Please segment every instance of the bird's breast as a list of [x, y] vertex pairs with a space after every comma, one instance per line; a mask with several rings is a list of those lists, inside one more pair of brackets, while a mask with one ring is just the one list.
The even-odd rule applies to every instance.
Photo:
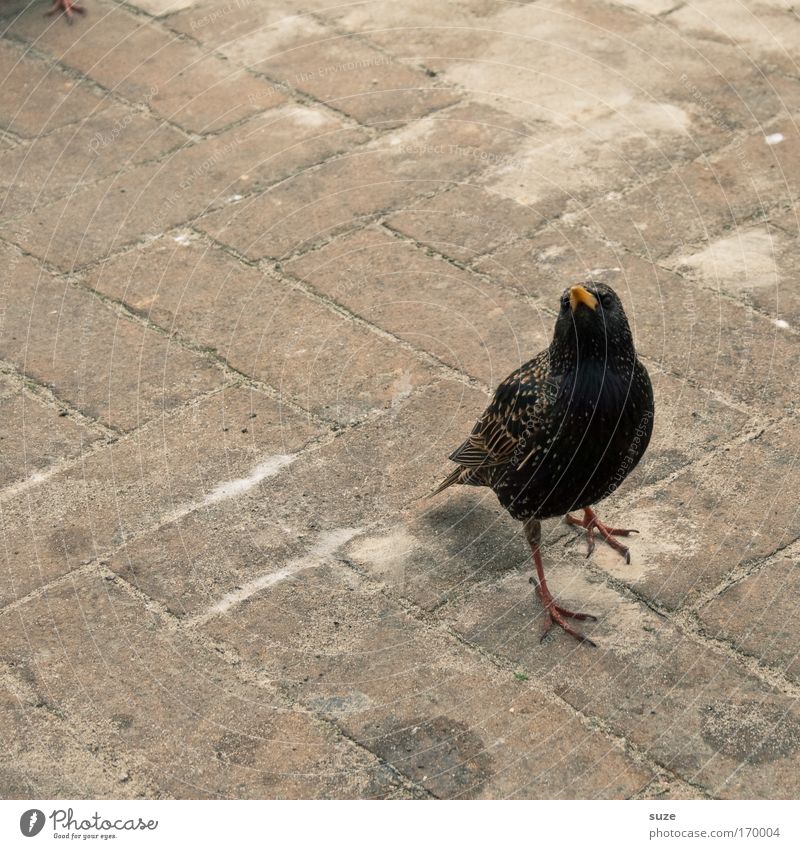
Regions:
[[636, 370], [616, 371], [603, 364], [596, 366], [587, 364], [584, 368], [563, 376], [554, 402], [548, 409], [547, 420], [535, 437], [530, 452], [525, 452], [526, 461], [506, 471], [503, 485], [513, 492], [520, 512], [524, 509], [541, 518], [559, 514], [594, 503], [609, 494], [636, 464], [647, 445], [652, 425], [652, 395], [641, 391]]

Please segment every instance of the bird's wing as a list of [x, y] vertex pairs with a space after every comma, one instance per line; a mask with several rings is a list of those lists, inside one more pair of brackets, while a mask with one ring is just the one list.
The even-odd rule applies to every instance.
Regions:
[[547, 398], [546, 383], [549, 367], [549, 359], [546, 352], [522, 366], [510, 375], [499, 385], [491, 402], [463, 444], [450, 455], [449, 459], [467, 468], [489, 467], [502, 465], [510, 461], [522, 443], [528, 444], [538, 428], [537, 420], [542, 411], [542, 404]]

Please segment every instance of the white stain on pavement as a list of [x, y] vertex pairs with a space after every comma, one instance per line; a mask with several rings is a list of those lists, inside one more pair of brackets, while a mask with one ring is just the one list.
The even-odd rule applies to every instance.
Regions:
[[750, 230], [727, 235], [711, 243], [700, 252], [681, 258], [680, 262], [695, 271], [707, 285], [736, 292], [754, 288], [765, 288], [778, 285], [778, 269], [775, 256], [783, 241], [783, 237], [770, 231], [765, 227], [758, 227]]
[[363, 528], [340, 528], [320, 535], [317, 541], [307, 553], [290, 561], [280, 569], [260, 575], [224, 596], [206, 611], [192, 621], [204, 621], [214, 616], [222, 614], [260, 591], [290, 578], [303, 570], [321, 565], [339, 548], [361, 532]]
[[293, 455], [280, 454], [268, 457], [253, 468], [248, 476], [220, 483], [207, 495], [203, 502], [204, 507], [227, 499], [236, 497], [253, 488], [265, 479], [273, 476], [296, 459]]
[[276, 475], [284, 468], [294, 461], [297, 455], [279, 454], [267, 457], [254, 466], [247, 476], [218, 483], [202, 500], [185, 503], [177, 507], [162, 517], [158, 523], [158, 527], [177, 521], [198, 510], [241, 495], [252, 489], [264, 480]]

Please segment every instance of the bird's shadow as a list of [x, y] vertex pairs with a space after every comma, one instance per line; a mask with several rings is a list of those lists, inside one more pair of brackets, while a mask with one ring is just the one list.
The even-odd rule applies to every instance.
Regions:
[[519, 523], [513, 521], [499, 505], [458, 494], [430, 508], [413, 521], [413, 532], [418, 538], [426, 539], [442, 551], [451, 565], [463, 573], [465, 582], [480, 582], [490, 577], [497, 578], [507, 573], [528, 568], [529, 554]]

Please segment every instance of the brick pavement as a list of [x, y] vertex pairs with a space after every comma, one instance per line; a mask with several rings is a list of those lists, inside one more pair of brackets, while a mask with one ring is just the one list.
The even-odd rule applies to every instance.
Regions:
[[[542, 0], [538, 2], [333, 0], [88, 0], [89, 14], [72, 26], [42, 16], [43, 4], [9, 0], [0, 11], [0, 158], [1, 162], [0, 511], [5, 562], [0, 587], [0, 791], [10, 797], [480, 797], [613, 798], [796, 797], [800, 791], [798, 636], [797, 396], [800, 325], [798, 246], [800, 18], [784, 0]], [[556, 520], [545, 524], [546, 558], [555, 591], [597, 613], [592, 651], [557, 633], [541, 645], [528, 553], [519, 528], [485, 491], [452, 491], [434, 501], [422, 501], [498, 380], [548, 342], [560, 289], [591, 274], [620, 290], [657, 393], [656, 433], [645, 461], [602, 512], [640, 528], [629, 566], [603, 547], [586, 561], [583, 540]]]

